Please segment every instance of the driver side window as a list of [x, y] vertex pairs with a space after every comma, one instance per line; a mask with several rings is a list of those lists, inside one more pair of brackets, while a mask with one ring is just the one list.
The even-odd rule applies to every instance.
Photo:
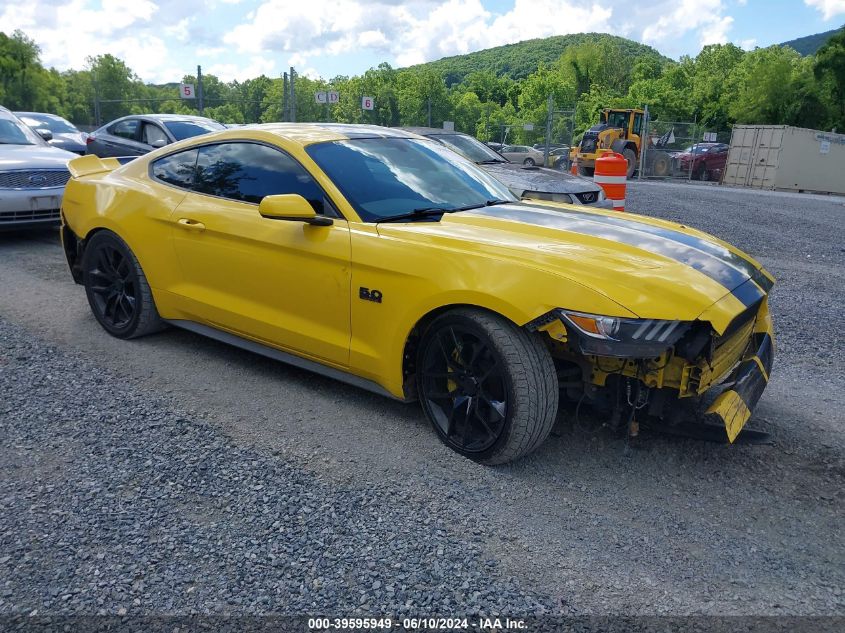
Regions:
[[318, 214], [336, 215], [321, 188], [306, 170], [288, 155], [279, 150], [261, 144], [244, 142], [231, 142], [200, 147], [195, 172], [194, 190], [201, 193], [256, 204], [265, 196], [283, 194], [298, 194], [307, 200]]

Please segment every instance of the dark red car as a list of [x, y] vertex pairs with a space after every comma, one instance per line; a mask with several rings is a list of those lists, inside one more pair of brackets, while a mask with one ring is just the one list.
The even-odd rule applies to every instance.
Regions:
[[678, 171], [684, 174], [690, 174], [692, 179], [703, 180], [718, 180], [726, 164], [730, 145], [722, 143], [707, 142], [695, 144], [675, 156]]

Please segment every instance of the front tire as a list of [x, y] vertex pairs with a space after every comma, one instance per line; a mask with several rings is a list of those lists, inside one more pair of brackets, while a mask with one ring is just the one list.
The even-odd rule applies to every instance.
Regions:
[[86, 245], [82, 261], [83, 281], [90, 307], [96, 319], [105, 330], [117, 338], [128, 339], [139, 337], [163, 329], [164, 323], [158, 314], [149, 285], [137, 259], [128, 246], [120, 237], [110, 231], [104, 230], [93, 235]]
[[506, 463], [524, 456], [536, 449], [547, 437], [556, 419], [559, 395], [557, 377], [550, 353], [538, 338], [500, 316], [476, 309], [463, 308], [450, 311], [436, 318], [422, 336], [417, 357], [417, 382], [422, 408], [442, 442], [457, 452], [480, 463], [491, 465]]
[[525, 166], [533, 166], [536, 164], [534, 160], [535, 159], [529, 158], [524, 159], [523, 164]]

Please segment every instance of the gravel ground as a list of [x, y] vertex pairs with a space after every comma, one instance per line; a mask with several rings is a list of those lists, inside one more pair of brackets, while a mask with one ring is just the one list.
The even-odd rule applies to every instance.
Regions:
[[0, 415], [4, 441], [0, 450], [1, 576], [6, 579], [0, 591], [0, 609], [29, 612], [97, 610], [99, 614], [165, 612], [249, 610], [290, 613], [349, 613], [356, 609], [390, 614], [413, 613], [434, 605], [445, 612], [492, 613], [543, 612], [552, 606], [545, 596], [538, 597], [502, 574], [496, 561], [483, 555], [483, 543], [490, 535], [482, 518], [462, 501], [458, 488], [446, 495], [429, 495], [424, 487], [369, 478], [338, 486], [305, 468], [295, 459], [239, 447], [203, 418], [173, 409], [165, 399], [125, 387], [116, 377], [93, 363], [44, 343], [0, 320], [0, 387], [5, 396]]
[[562, 410], [554, 434], [537, 453], [515, 464], [491, 469], [463, 460], [439, 444], [417, 407], [401, 404], [177, 330], [127, 343], [108, 337], [91, 318], [82, 289], [72, 284], [52, 231], [0, 237], [0, 613], [204, 613], [239, 612], [450, 615], [484, 613], [845, 615], [845, 538], [843, 532], [845, 346], [842, 337], [844, 199], [741, 191], [712, 186], [636, 183], [628, 191], [629, 209], [678, 220], [714, 233], [757, 255], [780, 280], [771, 298], [779, 344], [775, 373], [751, 423], [772, 433], [772, 444], [727, 446], [646, 434], [632, 453], [587, 413], [577, 425], [569, 410]]

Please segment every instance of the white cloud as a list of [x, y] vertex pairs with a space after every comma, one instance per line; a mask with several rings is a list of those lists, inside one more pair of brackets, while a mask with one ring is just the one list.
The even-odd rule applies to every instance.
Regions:
[[741, 40], [738, 44], [743, 50], [750, 51], [754, 49], [757, 45], [757, 38], [750, 38], [749, 39]]
[[681, 38], [695, 37], [701, 46], [718, 43], [724, 43], [728, 41], [727, 33], [732, 25], [733, 17], [722, 15], [725, 9], [722, 0], [682, 0], [673, 4], [671, 8], [663, 6], [664, 11], [657, 19], [642, 30], [642, 40], [647, 43], [657, 45]]
[[[310, 0], [294, 3], [289, 0], [252, 0], [248, 3], [223, 0], [131, 0], [5, 0], [0, 6], [0, 28], [7, 32], [19, 27], [41, 46], [43, 63], [60, 69], [83, 68], [88, 55], [111, 53], [124, 59], [145, 81], [164, 82], [194, 71], [197, 62], [220, 77], [244, 79], [262, 73], [279, 75], [285, 62], [313, 75], [318, 64], [325, 76], [349, 72], [350, 57], [372, 66], [383, 60], [403, 66], [538, 37], [592, 31], [613, 33], [651, 44], [670, 56], [696, 52], [704, 44], [728, 41], [733, 22], [728, 6], [735, 8], [741, 0], [652, 0], [648, 3], [634, 3], [629, 0], [515, 0], [493, 11], [489, 0]], [[845, 0], [804, 0], [823, 11], [845, 10]]]
[[816, 9], [821, 12], [825, 20], [829, 20], [834, 17], [841, 14], [845, 14], [845, 0], [804, 0], [805, 4]]

